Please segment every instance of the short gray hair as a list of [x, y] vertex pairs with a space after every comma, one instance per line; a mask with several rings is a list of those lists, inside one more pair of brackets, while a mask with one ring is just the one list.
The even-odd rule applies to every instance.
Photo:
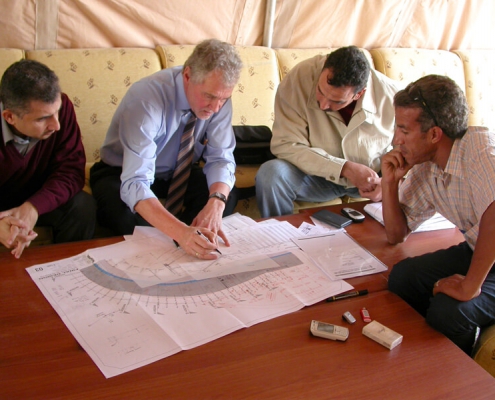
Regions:
[[196, 46], [193, 52], [185, 62], [184, 67], [189, 67], [191, 71], [191, 80], [196, 83], [203, 83], [207, 75], [211, 72], [217, 70], [222, 71], [223, 83], [229, 87], [233, 87], [239, 79], [241, 70], [243, 66], [242, 62], [234, 46], [225, 42], [220, 41], [216, 39], [209, 39], [203, 41]]

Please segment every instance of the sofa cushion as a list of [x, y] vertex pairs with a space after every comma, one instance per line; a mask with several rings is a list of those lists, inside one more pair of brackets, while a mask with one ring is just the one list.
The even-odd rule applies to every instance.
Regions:
[[299, 211], [306, 209], [317, 207], [321, 207], [333, 205], [342, 204], [342, 199], [340, 198], [336, 198], [336, 199], [324, 202], [320, 202], [318, 203], [314, 202], [300, 201], [294, 201], [294, 211], [293, 209], [294, 214], [299, 213]]
[[495, 127], [495, 50], [457, 50], [453, 51], [462, 59], [466, 85], [466, 95], [470, 110], [469, 124], [472, 125], [486, 126], [493, 130]]
[[481, 332], [476, 344], [475, 348], [473, 352], [473, 359], [482, 367], [493, 376], [495, 377], [495, 325], [492, 325], [481, 330]]
[[26, 58], [32, 59], [42, 62], [55, 71], [60, 79], [62, 89], [69, 97], [74, 105], [83, 140], [88, 164], [99, 160], [99, 151], [114, 113], [118, 105], [128, 89], [133, 83], [161, 69], [159, 57], [153, 49], [131, 48], [112, 48], [110, 49], [84, 49], [38, 50], [26, 52]]
[[235, 184], [236, 188], [243, 189], [254, 188], [255, 184], [255, 179], [257, 172], [259, 168], [259, 164], [237, 164], [235, 174], [236, 179]]
[[463, 68], [462, 63], [459, 57], [453, 53], [443, 50], [414, 49], [404, 48], [379, 48], [370, 50], [376, 69], [392, 79], [403, 82], [404, 86], [426, 75], [432, 74], [443, 75], [447, 76], [454, 80], [463, 90], [465, 89]]
[[11, 64], [24, 58], [25, 54], [23, 50], [18, 49], [0, 48], [0, 78], [4, 73], [5, 71]]

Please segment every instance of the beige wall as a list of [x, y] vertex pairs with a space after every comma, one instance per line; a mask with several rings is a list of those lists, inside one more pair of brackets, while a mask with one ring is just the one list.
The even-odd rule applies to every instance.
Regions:
[[[131, 47], [154, 47], [159, 44], [195, 44], [201, 40], [213, 37], [241, 46], [263, 45], [265, 25], [265, 13], [271, 0], [0, 0], [0, 46], [30, 50], [40, 49]], [[302, 48], [335, 47], [351, 44], [364, 48], [391, 47], [412, 47], [449, 50], [458, 49], [495, 49], [489, 30], [495, 23], [495, 1], [491, 0], [275, 0], [272, 44], [273, 48]]]

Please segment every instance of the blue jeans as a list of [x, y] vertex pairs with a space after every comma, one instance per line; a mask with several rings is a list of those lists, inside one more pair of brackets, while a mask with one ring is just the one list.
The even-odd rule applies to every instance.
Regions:
[[317, 176], [308, 175], [292, 164], [284, 160], [277, 159], [273, 159], [262, 164], [256, 176], [256, 190], [257, 204], [262, 217], [268, 217], [292, 214], [294, 208], [293, 201], [326, 202], [345, 195], [352, 197], [359, 197], [359, 191], [355, 188], [351, 188], [347, 189], [340, 185], [335, 184], [321, 177]]
[[441, 293], [433, 296], [432, 292], [435, 282], [442, 278], [457, 274], [466, 275], [470, 265], [473, 252], [467, 243], [463, 242], [450, 248], [416, 257], [405, 259], [394, 266], [389, 277], [389, 290], [397, 294], [416, 310], [425, 317], [428, 324], [446, 336], [470, 356], [476, 337], [477, 329], [491, 325], [495, 323], [495, 267], [488, 275], [482, 286], [480, 296], [465, 302], [461, 302]]

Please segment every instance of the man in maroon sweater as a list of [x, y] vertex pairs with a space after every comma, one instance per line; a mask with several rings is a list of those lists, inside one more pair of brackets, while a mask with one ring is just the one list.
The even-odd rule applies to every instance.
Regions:
[[55, 242], [65, 242], [93, 238], [96, 216], [96, 203], [92, 196], [83, 191], [86, 160], [80, 132], [73, 106], [67, 96], [61, 92], [58, 77], [45, 65], [32, 60], [23, 60], [13, 64], [5, 71], [0, 84], [0, 237], [0, 243], [11, 250], [15, 257], [20, 257], [23, 251], [37, 235], [33, 230], [35, 225], [52, 227]]

